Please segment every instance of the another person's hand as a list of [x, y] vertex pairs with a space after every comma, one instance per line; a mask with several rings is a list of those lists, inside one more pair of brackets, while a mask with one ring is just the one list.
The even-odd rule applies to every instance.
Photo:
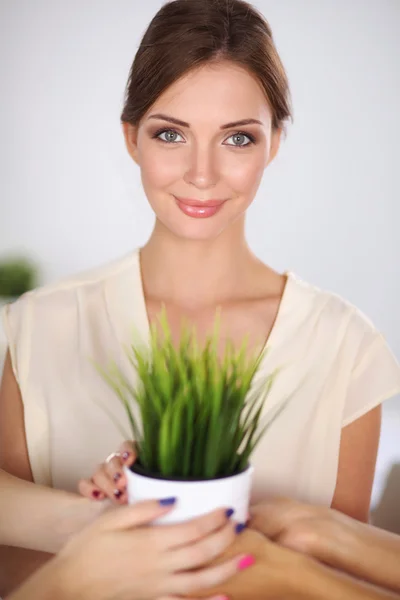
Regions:
[[98, 468], [91, 479], [83, 479], [79, 481], [78, 489], [81, 494], [87, 498], [95, 500], [102, 500], [108, 498], [118, 505], [127, 504], [127, 495], [126, 490], [127, 482], [123, 470], [124, 466], [130, 466], [136, 461], [136, 452], [133, 442], [126, 441], [121, 446], [118, 451], [110, 455]]
[[304, 504], [285, 498], [280, 498], [262, 503], [251, 508], [250, 527], [262, 533], [269, 538], [286, 547], [311, 556], [325, 564], [363, 580], [368, 581], [383, 588], [400, 592], [400, 537], [378, 528], [356, 520], [336, 510], [326, 507]]
[[[175, 600], [183, 595], [191, 596], [195, 589], [202, 589], [221, 584], [249, 563], [248, 557], [241, 555], [233, 555], [215, 565], [210, 565], [211, 561], [226, 550], [236, 537], [234, 524], [223, 509], [197, 519], [178, 525], [146, 526], [172, 509], [174, 503], [152, 501], [116, 509], [102, 516], [94, 523], [72, 538], [53, 560], [14, 595], [9, 600], [24, 600], [29, 597], [38, 599], [54, 597], [60, 600], [68, 600], [78, 598], [95, 598], [99, 600], [152, 600], [164, 598]], [[221, 600], [221, 596], [213, 596], [213, 600]], [[43, 589], [48, 591], [48, 595], [42, 594]]]
[[345, 526], [354, 528], [358, 522], [337, 511], [324, 506], [317, 506], [301, 503], [288, 498], [275, 498], [252, 506], [250, 510], [250, 519], [249, 526], [272, 540], [276, 541], [281, 545], [309, 554], [320, 553], [322, 549], [321, 545], [328, 534], [336, 533]]
[[314, 572], [316, 562], [303, 555], [274, 543], [258, 532], [248, 529], [236, 537], [234, 542], [222, 556], [213, 561], [212, 565], [217, 565], [238, 553], [254, 556], [254, 563], [246, 570], [236, 574], [227, 581], [219, 584], [210, 590], [202, 590], [196, 591], [196, 596], [204, 598], [211, 593], [225, 595], [231, 600], [274, 600], [286, 598], [293, 600], [312, 600], [315, 596], [310, 593], [309, 585], [312, 585], [315, 577]]

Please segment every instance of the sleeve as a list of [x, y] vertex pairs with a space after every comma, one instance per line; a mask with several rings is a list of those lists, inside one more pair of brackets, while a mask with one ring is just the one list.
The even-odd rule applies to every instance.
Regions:
[[20, 297], [17, 301], [5, 305], [1, 312], [3, 327], [6, 339], [6, 343], [10, 354], [12, 368], [16, 379], [21, 389], [23, 386], [24, 378], [27, 374], [29, 366], [30, 352], [29, 334], [30, 326], [29, 294]]
[[356, 321], [358, 344], [358, 349], [351, 374], [344, 407], [342, 423], [343, 427], [353, 422], [386, 400], [400, 393], [400, 365], [390, 348], [383, 334], [376, 330], [368, 319], [358, 313]]
[[32, 294], [28, 292], [17, 300], [4, 306], [1, 315], [8, 348], [10, 353], [11, 363], [14, 374], [20, 389], [24, 410], [24, 416], [25, 432], [30, 463], [35, 483], [50, 486], [52, 485], [49, 454], [49, 428], [47, 410], [42, 396], [35, 386], [30, 385], [30, 377], [32, 346], [33, 342], [35, 305]]

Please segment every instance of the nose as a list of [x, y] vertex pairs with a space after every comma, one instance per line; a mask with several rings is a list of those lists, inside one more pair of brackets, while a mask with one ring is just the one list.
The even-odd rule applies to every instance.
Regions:
[[196, 145], [196, 147], [192, 147], [188, 158], [188, 162], [184, 178], [185, 182], [194, 186], [199, 189], [207, 189], [215, 186], [218, 180], [217, 167], [217, 161], [216, 161], [212, 151], [209, 147]]

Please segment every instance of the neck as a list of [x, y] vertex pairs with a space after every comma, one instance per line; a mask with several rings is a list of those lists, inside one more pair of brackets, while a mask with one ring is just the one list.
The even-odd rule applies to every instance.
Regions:
[[146, 296], [188, 306], [194, 306], [217, 303], [228, 299], [236, 294], [246, 282], [258, 261], [251, 252], [245, 240], [244, 219], [236, 222], [226, 231], [213, 240], [190, 240], [176, 237], [163, 227], [158, 221], [148, 242], [141, 250], [141, 267]]

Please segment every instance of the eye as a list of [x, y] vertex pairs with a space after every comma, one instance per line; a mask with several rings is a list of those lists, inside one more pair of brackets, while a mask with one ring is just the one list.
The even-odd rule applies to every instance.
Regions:
[[[178, 132], [172, 129], [161, 129], [163, 130], [158, 130], [152, 137], [158, 139], [163, 142], [170, 144], [177, 143], [181, 143], [182, 137]], [[181, 140], [178, 140], [179, 136]]]
[[255, 143], [255, 138], [251, 134], [242, 132], [237, 132], [231, 136], [226, 139], [232, 139], [233, 143], [226, 144], [230, 146], [241, 147], [245, 147], [250, 146], [250, 145]]

